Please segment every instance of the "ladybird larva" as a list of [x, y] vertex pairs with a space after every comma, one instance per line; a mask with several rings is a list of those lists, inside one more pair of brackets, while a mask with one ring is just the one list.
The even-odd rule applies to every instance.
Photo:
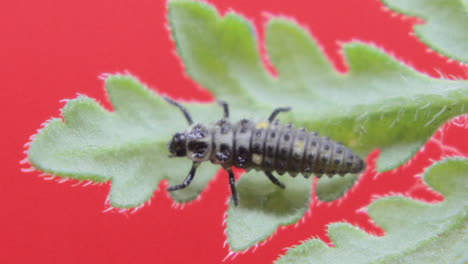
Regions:
[[169, 187], [167, 191], [173, 191], [185, 188], [189, 186], [194, 177], [200, 163], [207, 161], [220, 165], [228, 172], [230, 186], [234, 204], [238, 206], [239, 200], [236, 190], [234, 174], [231, 167], [262, 171], [276, 185], [284, 189], [285, 187], [272, 173], [276, 172], [280, 175], [287, 173], [294, 177], [298, 174], [308, 177], [313, 174], [320, 178], [323, 174], [330, 176], [337, 174], [342, 175], [348, 173], [360, 173], [365, 169], [366, 165], [364, 161], [350, 149], [327, 137], [322, 137], [316, 132], [310, 132], [303, 128], [296, 128], [291, 124], [283, 125], [275, 118], [279, 113], [291, 111], [289, 107], [275, 109], [267, 120], [258, 122], [243, 119], [234, 124], [229, 121], [229, 111], [228, 104], [223, 101], [219, 101], [225, 113], [222, 119], [210, 125], [200, 124], [194, 124], [191, 116], [185, 107], [169, 98], [163, 97], [166, 101], [180, 109], [189, 125], [188, 129], [184, 132], [179, 132], [174, 135], [168, 146], [171, 157], [186, 157], [192, 160], [192, 166], [188, 175], [182, 184]]

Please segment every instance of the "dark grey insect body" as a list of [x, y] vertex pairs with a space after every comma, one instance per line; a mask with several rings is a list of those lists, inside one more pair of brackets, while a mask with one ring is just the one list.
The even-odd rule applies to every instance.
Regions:
[[169, 192], [187, 187], [194, 177], [197, 168], [201, 162], [208, 161], [220, 165], [228, 172], [232, 195], [236, 207], [239, 201], [236, 190], [234, 174], [231, 167], [243, 168], [247, 170], [254, 169], [258, 171], [264, 171], [265, 175], [275, 184], [282, 188], [286, 187], [272, 174], [275, 170], [280, 175], [287, 173], [294, 177], [299, 174], [309, 177], [312, 173], [319, 177], [324, 174], [331, 176], [336, 174], [343, 175], [347, 173], [360, 173], [366, 168], [365, 162], [348, 148], [330, 138], [321, 136], [316, 132], [309, 132], [303, 128], [295, 128], [292, 124], [282, 125], [275, 117], [281, 112], [288, 112], [291, 108], [276, 108], [266, 121], [255, 122], [245, 119], [241, 120], [234, 124], [229, 121], [229, 112], [227, 103], [220, 102], [224, 109], [224, 118], [211, 125], [199, 124], [194, 124], [190, 115], [184, 107], [171, 99], [164, 98], [170, 103], [176, 106], [182, 111], [190, 126], [185, 132], [176, 133], [169, 144], [170, 156], [187, 157], [193, 161], [192, 167], [187, 177], [183, 183], [169, 188]]

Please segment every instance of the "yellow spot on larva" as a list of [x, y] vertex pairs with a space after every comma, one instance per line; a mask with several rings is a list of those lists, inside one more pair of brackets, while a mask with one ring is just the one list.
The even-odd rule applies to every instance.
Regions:
[[258, 128], [256, 129], [267, 128], [269, 124], [269, 123], [265, 121], [262, 121], [258, 123], [256, 127]]
[[259, 165], [261, 164], [263, 160], [263, 156], [259, 154], [253, 154], [252, 156], [252, 160], [255, 164]]
[[304, 148], [304, 141], [296, 141], [295, 144], [294, 148], [297, 150], [300, 150]]

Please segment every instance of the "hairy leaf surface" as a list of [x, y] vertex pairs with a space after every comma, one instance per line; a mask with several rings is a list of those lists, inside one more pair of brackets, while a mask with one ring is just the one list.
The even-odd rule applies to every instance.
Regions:
[[[293, 106], [293, 112], [278, 116], [284, 121], [289, 121], [342, 142], [363, 156], [378, 148], [382, 150], [377, 169], [384, 171], [392, 169], [406, 162], [427, 140], [441, 124], [450, 118], [468, 112], [468, 82], [432, 78], [418, 72], [399, 62], [380, 49], [360, 42], [347, 43], [344, 47], [344, 54], [349, 66], [349, 73], [339, 74], [327, 59], [314, 38], [296, 23], [282, 18], [272, 18], [267, 25], [265, 43], [270, 60], [278, 72], [278, 76], [272, 76], [263, 64], [258, 47], [259, 43], [254, 29], [248, 20], [232, 12], [222, 16], [210, 5], [192, 1], [174, 0], [169, 2], [169, 21], [178, 52], [189, 75], [201, 85], [213, 92], [217, 98], [229, 102], [233, 121], [243, 118], [257, 120], [266, 119], [273, 109], [279, 106]], [[178, 110], [166, 103], [131, 76], [114, 75], [106, 79], [106, 89], [115, 111], [107, 111], [93, 99], [82, 96], [68, 102], [63, 111], [63, 119], [52, 119], [34, 140], [28, 154], [30, 163], [39, 170], [63, 177], [100, 182], [111, 181], [110, 203], [115, 207], [128, 208], [138, 206], [149, 200], [161, 180], [168, 179], [171, 185], [181, 183], [191, 167], [188, 159], [169, 159], [166, 145], [172, 134], [187, 128]], [[242, 203], [236, 208], [230, 204], [227, 222], [228, 240], [233, 250], [243, 250], [267, 238], [280, 226], [294, 223], [302, 217], [309, 207], [312, 183], [310, 179], [283, 177], [279, 178], [287, 185], [286, 191], [278, 190], [261, 172], [249, 172], [237, 183]], [[321, 200], [330, 201], [338, 198], [357, 180], [357, 175], [348, 175], [344, 178], [337, 176], [319, 181], [317, 193]], [[218, 168], [204, 163], [189, 189], [170, 193], [176, 201], [183, 202], [195, 199]], [[186, 104], [196, 121], [209, 123], [221, 117], [221, 109], [217, 104]]]
[[373, 203], [368, 209], [369, 214], [377, 224], [386, 230], [386, 234], [382, 237], [372, 236], [353, 226], [345, 223], [335, 223], [329, 226], [329, 234], [335, 247], [329, 247], [320, 240], [312, 239], [292, 249], [275, 263], [286, 263], [291, 264], [302, 263], [344, 263], [355, 264], [388, 263], [410, 263], [414, 264], [437, 263], [464, 263], [468, 257], [467, 249], [468, 243], [468, 159], [452, 158], [437, 163], [426, 171], [424, 178], [427, 184], [445, 196], [445, 200], [437, 204], [428, 204], [403, 197], [389, 197], [380, 199]]
[[[106, 89], [116, 112], [108, 112], [93, 99], [81, 96], [68, 102], [62, 111], [63, 119], [56, 118], [48, 121], [47, 126], [35, 137], [28, 154], [30, 162], [39, 170], [62, 177], [99, 182], [113, 181], [109, 199], [112, 206], [122, 208], [136, 207], [149, 200], [162, 179], [168, 179], [171, 184], [181, 183], [192, 165], [185, 160], [167, 158], [167, 141], [175, 131], [183, 128], [182, 122], [173, 122], [174, 108], [146, 88], [132, 77], [118, 75], [109, 77], [106, 81]], [[188, 189], [172, 193], [174, 199], [181, 202], [195, 199], [218, 168], [203, 164], [197, 177]]]
[[414, 27], [414, 31], [419, 38], [434, 50], [451, 58], [467, 64], [468, 62], [468, 35], [466, 27], [468, 24], [468, 1], [464, 0], [414, 0], [410, 1], [402, 0], [382, 0], [388, 7], [398, 12], [422, 18], [425, 22]]
[[[266, 118], [276, 106], [293, 106], [293, 112], [279, 115], [281, 120], [293, 122], [342, 142], [364, 156], [378, 147], [382, 152], [377, 164], [379, 170], [384, 171], [395, 168], [410, 159], [442, 123], [455, 116], [467, 112], [468, 82], [436, 79], [420, 73], [394, 59], [382, 50], [363, 43], [355, 42], [344, 45], [344, 54], [349, 66], [349, 73], [339, 74], [327, 59], [316, 42], [309, 33], [294, 22], [280, 18], [272, 18], [267, 25], [265, 43], [270, 60], [278, 72], [278, 77], [273, 77], [262, 63], [255, 31], [250, 22], [231, 11], [222, 16], [211, 6], [204, 3], [178, 0], [169, 2], [170, 23], [177, 50], [185, 65], [188, 75], [215, 94], [217, 98], [230, 102], [233, 107], [232, 111], [237, 118], [246, 117], [251, 118], [254, 112], [256, 119]], [[272, 228], [251, 229], [248, 225], [257, 225], [230, 218], [256, 219], [257, 214], [268, 214], [263, 200], [248, 208], [230, 208], [227, 228], [230, 245], [235, 250], [242, 250], [270, 236]], [[350, 175], [345, 178], [320, 179], [317, 193], [322, 201], [336, 200], [351, 187], [358, 175]], [[299, 220], [307, 208], [308, 199], [304, 194], [302, 203], [305, 207], [292, 215], [284, 209], [282, 217], [271, 217], [267, 227], [273, 222], [275, 227]], [[238, 183], [242, 192], [242, 182], [251, 177], [267, 183], [268, 179], [256, 172], [249, 172]], [[302, 181], [288, 181], [288, 188], [301, 188]]]

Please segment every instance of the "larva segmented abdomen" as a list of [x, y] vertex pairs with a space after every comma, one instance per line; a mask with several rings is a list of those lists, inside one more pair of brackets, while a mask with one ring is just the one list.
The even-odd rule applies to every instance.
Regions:
[[341, 143], [334, 141], [327, 137], [322, 137], [316, 132], [308, 133], [308, 140], [304, 158], [304, 165], [303, 172], [306, 176], [312, 173], [320, 177], [323, 174], [331, 175], [338, 174], [343, 175], [347, 173], [357, 173], [362, 172], [365, 168], [365, 162], [348, 148], [343, 146]]
[[232, 126], [227, 120], [222, 120], [216, 123], [213, 132], [213, 150], [211, 162], [227, 167], [232, 166], [263, 171], [275, 171], [279, 174], [290, 173], [293, 177], [300, 173], [307, 177], [313, 174], [320, 176], [324, 174], [331, 175], [338, 174], [343, 175], [347, 173], [358, 173], [364, 170], [365, 164], [362, 159], [340, 143], [325, 137], [319, 136], [317, 132], [309, 132], [303, 128], [295, 128], [291, 124], [281, 125], [278, 120], [270, 123], [264, 121], [256, 123], [243, 119]]

